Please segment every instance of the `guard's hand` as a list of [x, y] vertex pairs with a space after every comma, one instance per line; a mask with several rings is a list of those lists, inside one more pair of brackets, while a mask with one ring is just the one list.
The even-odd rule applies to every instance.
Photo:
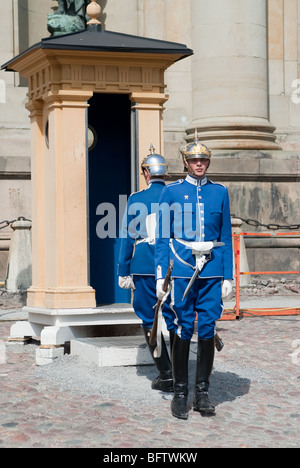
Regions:
[[169, 284], [167, 292], [163, 291], [164, 279], [158, 279], [156, 282], [156, 293], [158, 300], [160, 300], [163, 302], [165, 302], [167, 298], [171, 291], [171, 285]]
[[118, 282], [119, 286], [123, 289], [135, 289], [135, 287], [131, 276], [123, 276], [125, 277], [119, 276], [119, 278]]
[[225, 280], [223, 281], [222, 290], [222, 297], [223, 299], [229, 296], [232, 291], [232, 286], [231, 281], [227, 280]]

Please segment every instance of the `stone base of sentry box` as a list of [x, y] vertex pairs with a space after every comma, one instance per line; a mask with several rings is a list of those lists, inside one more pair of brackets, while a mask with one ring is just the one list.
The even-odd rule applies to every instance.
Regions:
[[78, 338], [88, 338], [106, 335], [136, 335], [141, 333], [141, 321], [136, 315], [132, 307], [127, 304], [112, 304], [110, 305], [87, 309], [49, 309], [37, 307], [24, 307], [23, 311], [27, 313], [28, 317], [28, 321], [19, 321], [13, 324], [10, 330], [9, 342], [16, 342], [29, 337], [39, 340], [41, 347], [37, 350], [36, 363], [40, 365], [46, 364], [57, 358], [62, 351], [53, 351], [55, 348], [64, 347], [65, 343]]

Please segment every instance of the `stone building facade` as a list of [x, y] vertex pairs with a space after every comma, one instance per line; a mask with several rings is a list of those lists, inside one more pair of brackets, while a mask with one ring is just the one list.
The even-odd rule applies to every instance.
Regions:
[[[211, 179], [228, 185], [230, 193], [232, 212], [238, 217], [255, 219], [261, 223], [286, 226], [300, 224], [300, 76], [299, 72], [300, 54], [300, 0], [199, 0], [99, 0], [102, 10], [100, 20], [104, 29], [129, 34], [182, 43], [193, 49], [195, 55], [173, 65], [166, 73], [168, 100], [165, 104], [164, 119], [164, 154], [169, 162], [171, 181], [184, 175], [179, 149], [192, 138], [196, 127], [200, 139], [213, 150], [213, 159], [210, 170]], [[30, 122], [25, 105], [28, 88], [25, 80], [16, 73], [0, 71], [0, 191], [1, 199], [0, 220], [13, 220], [20, 216], [31, 217], [30, 170]], [[0, 63], [4, 63], [49, 35], [47, 28], [47, 15], [57, 7], [57, 0], [8, 0], [0, 4]], [[288, 235], [285, 239], [252, 239], [246, 242], [250, 268], [258, 270], [299, 269], [299, 241]], [[0, 281], [4, 279], [11, 232], [10, 228], [0, 229]], [[245, 230], [255, 230], [245, 224]]]

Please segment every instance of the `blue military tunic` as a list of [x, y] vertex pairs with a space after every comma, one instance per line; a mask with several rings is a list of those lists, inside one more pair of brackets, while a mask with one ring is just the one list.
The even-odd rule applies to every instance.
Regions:
[[[151, 179], [150, 183], [147, 189], [131, 194], [128, 200], [126, 210], [122, 219], [121, 242], [118, 269], [118, 276], [127, 276], [132, 275], [135, 286], [133, 302], [133, 307], [136, 313], [141, 319], [144, 327], [152, 327], [154, 316], [156, 301], [155, 264], [154, 260], [155, 250], [155, 231], [158, 214], [158, 205], [161, 194], [165, 184], [163, 180], [159, 179]], [[173, 319], [173, 314], [166, 303], [162, 311], [169, 331], [174, 326]]]
[[123, 217], [122, 224], [120, 253], [119, 258], [118, 273], [120, 276], [139, 275], [155, 275], [155, 265], [154, 261], [155, 247], [155, 228], [158, 210], [158, 204], [162, 191], [165, 186], [164, 181], [159, 179], [152, 179], [147, 189], [131, 194], [128, 200], [126, 211]]
[[[170, 259], [170, 254], [174, 261], [173, 277], [189, 278], [193, 275], [196, 262], [190, 247], [176, 240], [200, 242], [214, 241], [223, 242], [224, 246], [213, 248], [210, 259], [205, 265], [199, 276], [201, 278], [212, 278], [233, 279], [233, 263], [232, 240], [230, 211], [228, 189], [221, 184], [211, 182], [206, 177], [200, 180], [188, 175], [185, 180], [180, 180], [165, 187], [161, 194], [159, 220], [157, 227], [156, 254], [156, 275], [157, 279], [165, 277]], [[171, 253], [169, 247], [169, 240], [172, 239]]]
[[[233, 263], [232, 240], [230, 211], [228, 189], [221, 184], [214, 183], [206, 178], [198, 179], [188, 175], [185, 180], [180, 180], [165, 187], [161, 194], [159, 220], [157, 225], [155, 262], [157, 279], [165, 278], [170, 259], [174, 259], [174, 266], [172, 276], [172, 286], [170, 306], [175, 316], [174, 324], [178, 335], [185, 340], [190, 340], [194, 332], [194, 323], [197, 313], [198, 337], [207, 340], [215, 335], [215, 323], [221, 316], [223, 312], [221, 285], [223, 279], [233, 279]], [[183, 300], [183, 295], [196, 268], [196, 256], [193, 252], [192, 247], [194, 242], [217, 242], [225, 244], [214, 248], [206, 257], [206, 261], [187, 297]]]

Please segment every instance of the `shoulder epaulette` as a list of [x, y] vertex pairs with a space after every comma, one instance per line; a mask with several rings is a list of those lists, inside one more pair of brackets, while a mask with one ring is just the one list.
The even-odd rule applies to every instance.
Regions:
[[212, 181], [209, 179], [210, 182], [215, 185], [219, 185], [225, 188], [227, 188], [225, 185], [219, 182], [216, 182]]
[[132, 192], [129, 196], [129, 198], [133, 196], [141, 193], [145, 191], [146, 190], [148, 189], [144, 189], [134, 192]]
[[166, 187], [171, 187], [175, 185], [182, 184], [184, 181], [184, 179], [180, 179], [172, 183], [168, 184], [166, 184]]

